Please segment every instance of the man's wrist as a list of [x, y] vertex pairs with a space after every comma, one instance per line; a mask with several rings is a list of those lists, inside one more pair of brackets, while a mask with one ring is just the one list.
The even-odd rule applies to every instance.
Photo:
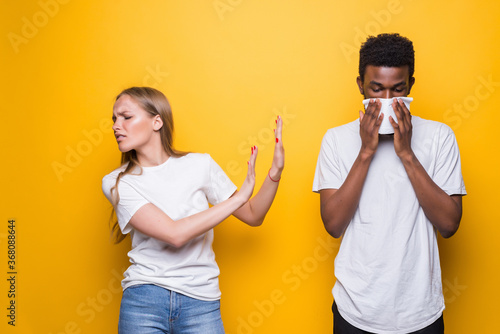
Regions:
[[367, 149], [364, 149], [362, 147], [359, 153], [359, 158], [364, 162], [371, 162], [375, 153], [375, 151]]
[[405, 165], [409, 165], [415, 163], [417, 159], [413, 151], [408, 151], [410, 152], [406, 152], [398, 154], [399, 159], [400, 159], [404, 166]]

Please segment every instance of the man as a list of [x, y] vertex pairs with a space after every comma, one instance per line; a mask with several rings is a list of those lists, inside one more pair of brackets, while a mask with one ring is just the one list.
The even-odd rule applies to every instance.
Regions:
[[[364, 113], [359, 111], [359, 120], [328, 130], [323, 139], [312, 190], [320, 193], [322, 220], [327, 231], [335, 238], [343, 237], [335, 263], [336, 283], [333, 290], [334, 333], [444, 333], [443, 315], [444, 306], [437, 238], [437, 231], [445, 238], [451, 237], [458, 229], [462, 214], [462, 195], [466, 194], [461, 171], [460, 156], [454, 134], [448, 126], [411, 115], [404, 103], [396, 98], [408, 96], [414, 83], [414, 53], [412, 41], [397, 34], [381, 34], [376, 37], [369, 37], [360, 49], [359, 75], [356, 80], [364, 99], [371, 99]], [[378, 134], [383, 119], [386, 115], [380, 113], [381, 105], [380, 98], [393, 99], [392, 105], [396, 118], [388, 117], [395, 133], [390, 135]]]

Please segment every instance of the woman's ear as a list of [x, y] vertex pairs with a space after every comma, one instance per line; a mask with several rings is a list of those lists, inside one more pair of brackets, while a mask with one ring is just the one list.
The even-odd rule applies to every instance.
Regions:
[[163, 122], [160, 116], [159, 115], [155, 115], [153, 121], [153, 128], [155, 131], [159, 131], [162, 127], [163, 126]]

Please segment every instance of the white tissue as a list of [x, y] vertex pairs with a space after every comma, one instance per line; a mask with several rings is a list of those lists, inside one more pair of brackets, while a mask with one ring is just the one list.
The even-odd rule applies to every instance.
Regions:
[[[382, 103], [381, 110], [380, 114], [384, 114], [384, 119], [383, 117], [382, 123], [379, 129], [379, 134], [394, 134], [394, 129], [392, 125], [389, 120], [389, 116], [393, 116], [392, 117], [396, 123], [398, 122], [397, 118], [392, 107], [392, 105], [394, 98], [385, 99], [379, 98], [380, 102]], [[410, 97], [399, 97], [396, 99], [401, 99], [404, 103], [406, 107], [410, 110], [410, 104], [414, 99]], [[363, 102], [365, 109], [365, 111], [368, 106], [368, 104], [371, 99], [364, 99]]]

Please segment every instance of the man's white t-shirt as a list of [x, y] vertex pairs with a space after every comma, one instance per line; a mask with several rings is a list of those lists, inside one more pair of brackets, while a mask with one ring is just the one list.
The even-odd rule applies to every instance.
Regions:
[[[218, 280], [219, 270], [212, 247], [213, 237], [213, 229], [193, 239], [183, 246], [178, 248], [138, 232], [128, 223], [139, 208], [148, 203], [154, 204], [175, 221], [208, 209], [210, 204], [215, 205], [227, 199], [236, 191], [236, 187], [222, 170], [208, 154], [191, 153], [181, 157], [169, 157], [165, 163], [152, 167], [142, 167], [142, 173], [125, 174], [118, 183], [119, 203], [115, 208], [120, 228], [124, 234], [131, 233], [132, 241], [132, 249], [128, 254], [131, 264], [124, 274], [123, 289], [140, 284], [153, 284], [202, 300], [211, 301], [220, 299]], [[105, 195], [111, 203], [112, 201], [110, 189], [115, 185], [117, 176], [126, 167], [125, 165], [102, 178], [102, 188]]]
[[[335, 275], [337, 279], [332, 292], [340, 313], [351, 325], [366, 331], [380, 333], [408, 333], [424, 328], [439, 318], [444, 310], [440, 265], [436, 231], [423, 212], [403, 165], [395, 153], [393, 137], [380, 137], [379, 145], [368, 171], [357, 210], [344, 233], [339, 251], [335, 261]], [[466, 195], [462, 176], [459, 151], [453, 131], [444, 124], [412, 116], [413, 131], [411, 144], [416, 156], [433, 181], [449, 195]], [[314, 178], [313, 191], [318, 192], [323, 189], [338, 189], [344, 182], [361, 148], [361, 139], [359, 133], [359, 120], [328, 130], [323, 139]]]

